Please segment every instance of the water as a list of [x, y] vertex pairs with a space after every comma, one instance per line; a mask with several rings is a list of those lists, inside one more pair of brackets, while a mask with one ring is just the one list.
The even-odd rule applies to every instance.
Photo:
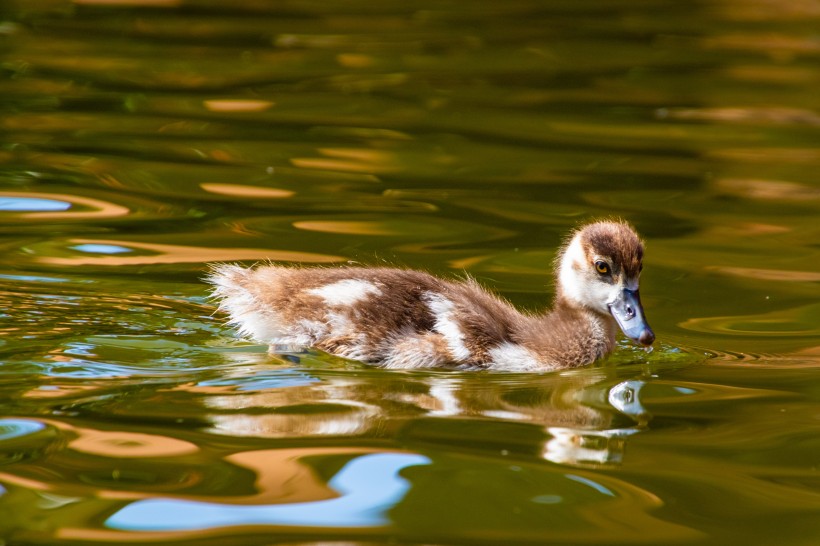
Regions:
[[[388, 542], [428, 544], [816, 544], [820, 539], [820, 362], [818, 86], [817, 2], [721, 1], [706, 3], [613, 0], [605, 2], [264, 2], [46, 0], [7, 2], [0, 9], [0, 356], [0, 538], [8, 544], [370, 544]], [[301, 264], [396, 264], [448, 275], [471, 274], [525, 310], [539, 309], [551, 301], [550, 264], [565, 233], [584, 219], [616, 215], [632, 221], [648, 242], [641, 296], [659, 342], [651, 355], [624, 343], [608, 361], [573, 371], [534, 374], [386, 371], [315, 352], [270, 357], [264, 348], [237, 339], [215, 312], [201, 279], [209, 262], [273, 260]]]

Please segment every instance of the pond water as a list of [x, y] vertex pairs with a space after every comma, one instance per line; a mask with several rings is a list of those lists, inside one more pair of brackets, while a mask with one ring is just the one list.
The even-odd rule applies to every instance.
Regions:
[[[817, 544], [820, 540], [820, 139], [818, 1], [730, 0], [683, 2], [668, 0], [395, 2], [152, 0], [7, 0], [0, 9], [0, 538], [2, 544], [377, 544]], [[583, 369], [537, 374], [383, 370], [313, 351], [278, 357], [236, 337], [215, 309], [201, 280], [210, 261], [322, 264], [396, 264], [451, 276], [469, 273], [525, 310], [537, 310], [551, 302], [551, 262], [564, 234], [585, 219], [617, 215], [633, 223], [648, 242], [641, 294], [658, 342], [650, 355], [624, 342], [609, 360]]]

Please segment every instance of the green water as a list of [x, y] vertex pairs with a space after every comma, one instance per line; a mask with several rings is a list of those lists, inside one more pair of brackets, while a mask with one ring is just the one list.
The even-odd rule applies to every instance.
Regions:
[[[820, 135], [817, 2], [744, 1], [684, 2], [659, 0], [398, 2], [16, 0], [0, 5], [0, 514], [0, 543], [19, 545], [178, 543], [192, 545], [345, 544], [820, 544]], [[398, 264], [446, 275], [470, 274], [528, 311], [550, 303], [550, 264], [565, 233], [584, 219], [615, 215], [631, 221], [648, 241], [641, 294], [658, 342], [650, 355], [624, 343], [608, 361], [580, 370], [539, 374], [386, 371], [314, 352], [278, 358], [236, 337], [215, 312], [201, 279], [209, 262], [264, 260], [304, 264]]]

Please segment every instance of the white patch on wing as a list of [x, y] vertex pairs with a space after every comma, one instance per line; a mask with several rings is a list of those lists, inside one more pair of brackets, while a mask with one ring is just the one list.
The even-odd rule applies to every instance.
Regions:
[[464, 335], [459, 326], [458, 322], [454, 316], [454, 304], [443, 296], [429, 291], [426, 295], [426, 302], [435, 319], [434, 330], [442, 335], [455, 362], [465, 361], [471, 357], [471, 353], [464, 343]]
[[308, 293], [321, 297], [327, 305], [335, 305], [337, 306], [352, 305], [372, 295], [379, 295], [382, 293], [380, 289], [370, 282], [357, 279], [345, 279], [337, 282], [305, 291]]
[[490, 366], [495, 369], [502, 369], [506, 371], [519, 371], [519, 372], [550, 369], [554, 367], [543, 362], [539, 361], [535, 354], [524, 346], [513, 343], [505, 342], [488, 351], [491, 362]]

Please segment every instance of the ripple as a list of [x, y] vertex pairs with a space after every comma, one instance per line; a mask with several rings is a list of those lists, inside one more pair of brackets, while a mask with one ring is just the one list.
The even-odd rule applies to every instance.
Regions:
[[140, 283], [130, 280], [119, 286], [110, 279], [104, 291], [98, 283], [87, 279], [55, 278], [24, 275], [0, 276], [0, 303], [5, 319], [0, 327], [0, 335], [9, 345], [2, 348], [6, 363], [3, 370], [9, 370], [10, 361], [27, 364], [47, 376], [96, 378], [105, 377], [118, 378], [147, 374], [162, 374], [170, 369], [191, 368], [193, 360], [213, 357], [203, 345], [202, 339], [218, 329], [215, 320], [210, 319], [211, 306], [177, 297], [151, 293], [157, 289], [153, 283]]
[[707, 333], [718, 333], [726, 335], [752, 337], [820, 337], [820, 326], [816, 318], [820, 312], [820, 305], [814, 304], [790, 309], [757, 314], [713, 317], [691, 318], [678, 325], [688, 330]]
[[30, 253], [34, 255], [34, 262], [42, 264], [73, 267], [86, 266], [97, 266], [108, 267], [176, 264], [203, 264], [207, 262], [254, 260], [271, 260], [289, 262], [326, 263], [345, 261], [345, 257], [290, 250], [246, 248], [220, 248], [197, 246], [100, 239], [53, 239], [47, 242], [34, 244], [27, 247]]
[[121, 431], [102, 431], [90, 429], [77, 429], [78, 437], [69, 443], [69, 448], [82, 453], [106, 457], [125, 458], [175, 457], [193, 454], [200, 450], [196, 445], [189, 442], [161, 435]]
[[127, 207], [115, 204], [101, 199], [62, 194], [37, 193], [0, 192], [0, 220], [16, 218], [20, 219], [48, 221], [72, 219], [83, 220], [118, 217], [127, 215], [132, 211]]
[[389, 221], [330, 221], [315, 220], [311, 221], [302, 221], [294, 222], [293, 226], [298, 229], [321, 232], [340, 234], [390, 236], [399, 235], [404, 232], [395, 226], [391, 228]]
[[[5, 418], [0, 420], [0, 467], [15, 463], [21, 463], [34, 461], [47, 455], [49, 448], [59, 443], [55, 437], [56, 431], [48, 423], [32, 419], [16, 418]], [[13, 480], [8, 480], [0, 476], [0, 481], [13, 484]]]
[[[399, 474], [408, 467], [431, 464], [431, 460], [423, 455], [408, 453], [374, 453], [359, 456], [347, 463], [327, 482], [327, 486], [337, 494], [336, 498], [287, 504], [239, 505], [191, 500], [159, 498], [135, 501], [110, 516], [105, 524], [108, 528], [135, 531], [186, 531], [243, 525], [279, 525], [317, 527], [378, 527], [389, 523], [388, 510], [403, 499], [411, 484]], [[185, 513], [186, 517], [180, 518], [179, 513]]]
[[0, 442], [14, 438], [18, 438], [30, 435], [45, 429], [46, 425], [38, 421], [30, 420], [6, 418], [8, 419], [0, 419]]
[[74, 188], [70, 193], [0, 191], [0, 224], [12, 225], [19, 229], [20, 222], [52, 226], [54, 222], [90, 222], [102, 220], [111, 221], [127, 221], [184, 218], [197, 214], [195, 210], [180, 208], [133, 195], [111, 194], [105, 191], [95, 190], [92, 197], [78, 194]]
[[738, 363], [759, 368], [773, 368], [777, 370], [790, 369], [811, 369], [820, 368], [820, 345], [785, 354], [745, 352], [730, 351], [711, 348], [700, 349], [710, 357], [710, 366], [723, 365], [734, 366]]
[[[389, 216], [364, 214], [350, 215], [335, 214], [335, 219], [329, 220], [327, 215], [300, 217], [272, 217], [252, 218], [242, 222], [242, 228], [250, 233], [278, 236], [285, 230], [294, 230], [293, 240], [299, 240], [304, 247], [335, 249], [342, 248], [363, 257], [370, 253], [383, 252], [388, 249], [396, 253], [422, 254], [434, 252], [449, 251], [453, 245], [474, 247], [478, 244], [514, 236], [516, 232], [477, 221], [458, 220], [431, 214], [427, 215], [412, 214], [415, 210]], [[351, 235], [362, 236], [352, 241]]]

